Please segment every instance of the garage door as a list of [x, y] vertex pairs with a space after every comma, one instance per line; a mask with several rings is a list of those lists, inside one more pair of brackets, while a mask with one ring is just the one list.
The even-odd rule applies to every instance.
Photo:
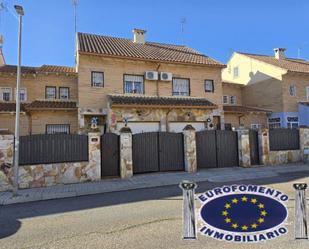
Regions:
[[184, 127], [188, 124], [191, 124], [195, 129], [197, 131], [205, 130], [205, 126], [204, 122], [170, 122], [169, 125], [169, 130], [170, 132], [174, 132], [178, 133], [183, 131]]
[[[139, 133], [152, 132], [158, 132], [159, 130], [159, 122], [129, 122], [128, 125], [130, 128], [133, 134]], [[123, 126], [124, 128], [124, 123], [117, 123], [117, 128], [118, 132]]]

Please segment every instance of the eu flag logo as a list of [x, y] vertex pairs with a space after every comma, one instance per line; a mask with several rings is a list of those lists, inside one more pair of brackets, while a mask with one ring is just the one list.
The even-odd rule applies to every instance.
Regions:
[[[287, 219], [287, 209], [283, 203], [289, 198], [280, 192], [273, 189], [251, 185], [234, 185], [232, 186], [226, 186], [208, 191], [198, 197], [202, 203], [202, 207], [200, 211], [200, 217], [204, 224], [200, 230], [202, 234], [216, 238], [239, 242], [249, 242], [272, 239], [288, 232], [282, 224]], [[226, 239], [225, 233], [228, 235]]]

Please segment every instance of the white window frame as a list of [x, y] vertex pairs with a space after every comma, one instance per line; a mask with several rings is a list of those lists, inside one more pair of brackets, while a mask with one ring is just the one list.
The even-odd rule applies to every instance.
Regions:
[[289, 96], [294, 97], [296, 96], [296, 86], [293, 84], [289, 86]]
[[[68, 100], [70, 97], [70, 92], [69, 87], [59, 87], [59, 99], [64, 100]], [[64, 95], [60, 92], [63, 90], [67, 90], [67, 96], [63, 98], [62, 95]]]
[[[1, 97], [1, 101], [5, 101], [7, 102], [12, 100], [12, 88], [10, 87], [1, 87], [0, 89]], [[9, 100], [4, 100], [4, 93], [8, 93], [9, 91]]]
[[237, 104], [237, 96], [230, 96], [230, 104], [235, 105]]
[[262, 128], [262, 125], [258, 123], [253, 123], [255, 124], [251, 124], [251, 129], [253, 129], [257, 130]]
[[309, 86], [307, 86], [306, 89], [307, 100], [309, 100]]
[[[173, 78], [172, 85], [172, 95], [175, 96], [190, 96], [190, 79], [186, 78]], [[182, 83], [186, 81], [187, 85], [187, 91], [176, 91], [176, 85], [178, 80], [181, 81], [182, 81]]]
[[[229, 96], [227, 95], [223, 95], [222, 98], [222, 103], [225, 104], [229, 104]], [[226, 102], [225, 100], [226, 98]]]
[[[270, 128], [281, 128], [281, 118], [279, 117], [276, 117], [272, 118], [268, 118], [267, 120], [269, 129]], [[277, 118], [279, 119], [279, 121], [271, 122], [269, 122], [270, 119], [274, 119]]]
[[[94, 87], [104, 87], [104, 72], [98, 71], [92, 71], [91, 74], [91, 86]], [[103, 82], [95, 81], [99, 79], [96, 77], [95, 76], [95, 75], [99, 75], [102, 76], [102, 79], [99, 80]]]
[[233, 77], [234, 79], [239, 77], [239, 66], [235, 66], [234, 68], [233, 66]]
[[[27, 100], [27, 89], [25, 88], [20, 88], [20, 101], [22, 102], [26, 102]], [[17, 89], [15, 88], [14, 90], [15, 92], [14, 97], [16, 101], [16, 99]], [[22, 91], [24, 91], [24, 99], [21, 98]]]
[[[124, 74], [124, 89], [123, 89], [125, 94], [144, 94], [144, 78], [142, 75], [138, 75]], [[131, 86], [131, 91], [128, 91], [129, 87], [128, 88], [129, 83], [132, 87]], [[135, 86], [140, 85], [140, 92], [138, 92], [138, 88]]]
[[[295, 117], [287, 117], [287, 124], [287, 128], [298, 128], [299, 126], [299, 118], [294, 116]], [[290, 118], [295, 118], [298, 120], [296, 121], [289, 121], [288, 119]]]
[[214, 80], [208, 79], [207, 78], [204, 82], [205, 86], [205, 92], [214, 93], [215, 89], [214, 88]]
[[[53, 86], [46, 86], [45, 91], [45, 98], [48, 99], [56, 99], [57, 97], [57, 88]], [[54, 91], [54, 97], [48, 97], [48, 89], [53, 89]]]

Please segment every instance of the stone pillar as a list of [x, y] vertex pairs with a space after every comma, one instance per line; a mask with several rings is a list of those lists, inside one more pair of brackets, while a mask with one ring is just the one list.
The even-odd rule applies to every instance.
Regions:
[[123, 179], [132, 177], [133, 175], [133, 169], [132, 150], [132, 133], [130, 128], [125, 126], [120, 131], [120, 175]]
[[13, 173], [12, 166], [13, 168], [14, 137], [13, 135], [0, 135], [0, 192], [3, 191], [11, 190], [12, 188], [12, 181]]
[[250, 167], [251, 165], [250, 149], [249, 134], [249, 130], [239, 129], [241, 130], [237, 130], [238, 138], [238, 148], [239, 162], [239, 166], [244, 167]]
[[260, 164], [267, 165], [269, 165], [269, 154], [270, 150], [269, 143], [269, 130], [267, 129], [262, 129], [258, 132], [259, 150]]
[[301, 128], [299, 129], [300, 135], [300, 154], [303, 161], [303, 162], [308, 163], [309, 163], [309, 128]]
[[193, 173], [197, 171], [197, 165], [196, 146], [196, 139], [195, 130], [193, 126], [191, 125], [185, 125], [187, 126], [183, 129], [184, 141], [184, 155], [185, 167], [185, 171], [190, 172], [188, 173]]
[[92, 180], [100, 180], [101, 178], [101, 144], [100, 142], [101, 136], [99, 132], [91, 132], [89, 133], [88, 134], [88, 144], [89, 162], [87, 166], [88, 170], [87, 169], [87, 173]]

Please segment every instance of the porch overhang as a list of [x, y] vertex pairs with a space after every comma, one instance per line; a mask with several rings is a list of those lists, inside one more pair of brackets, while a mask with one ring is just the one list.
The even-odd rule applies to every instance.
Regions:
[[188, 97], [170, 96], [161, 96], [163, 97], [156, 96], [134, 95], [123, 95], [108, 95], [109, 104], [111, 108], [119, 107], [120, 108], [153, 108], [172, 109], [183, 108], [206, 109], [215, 109], [219, 107], [205, 98]]

